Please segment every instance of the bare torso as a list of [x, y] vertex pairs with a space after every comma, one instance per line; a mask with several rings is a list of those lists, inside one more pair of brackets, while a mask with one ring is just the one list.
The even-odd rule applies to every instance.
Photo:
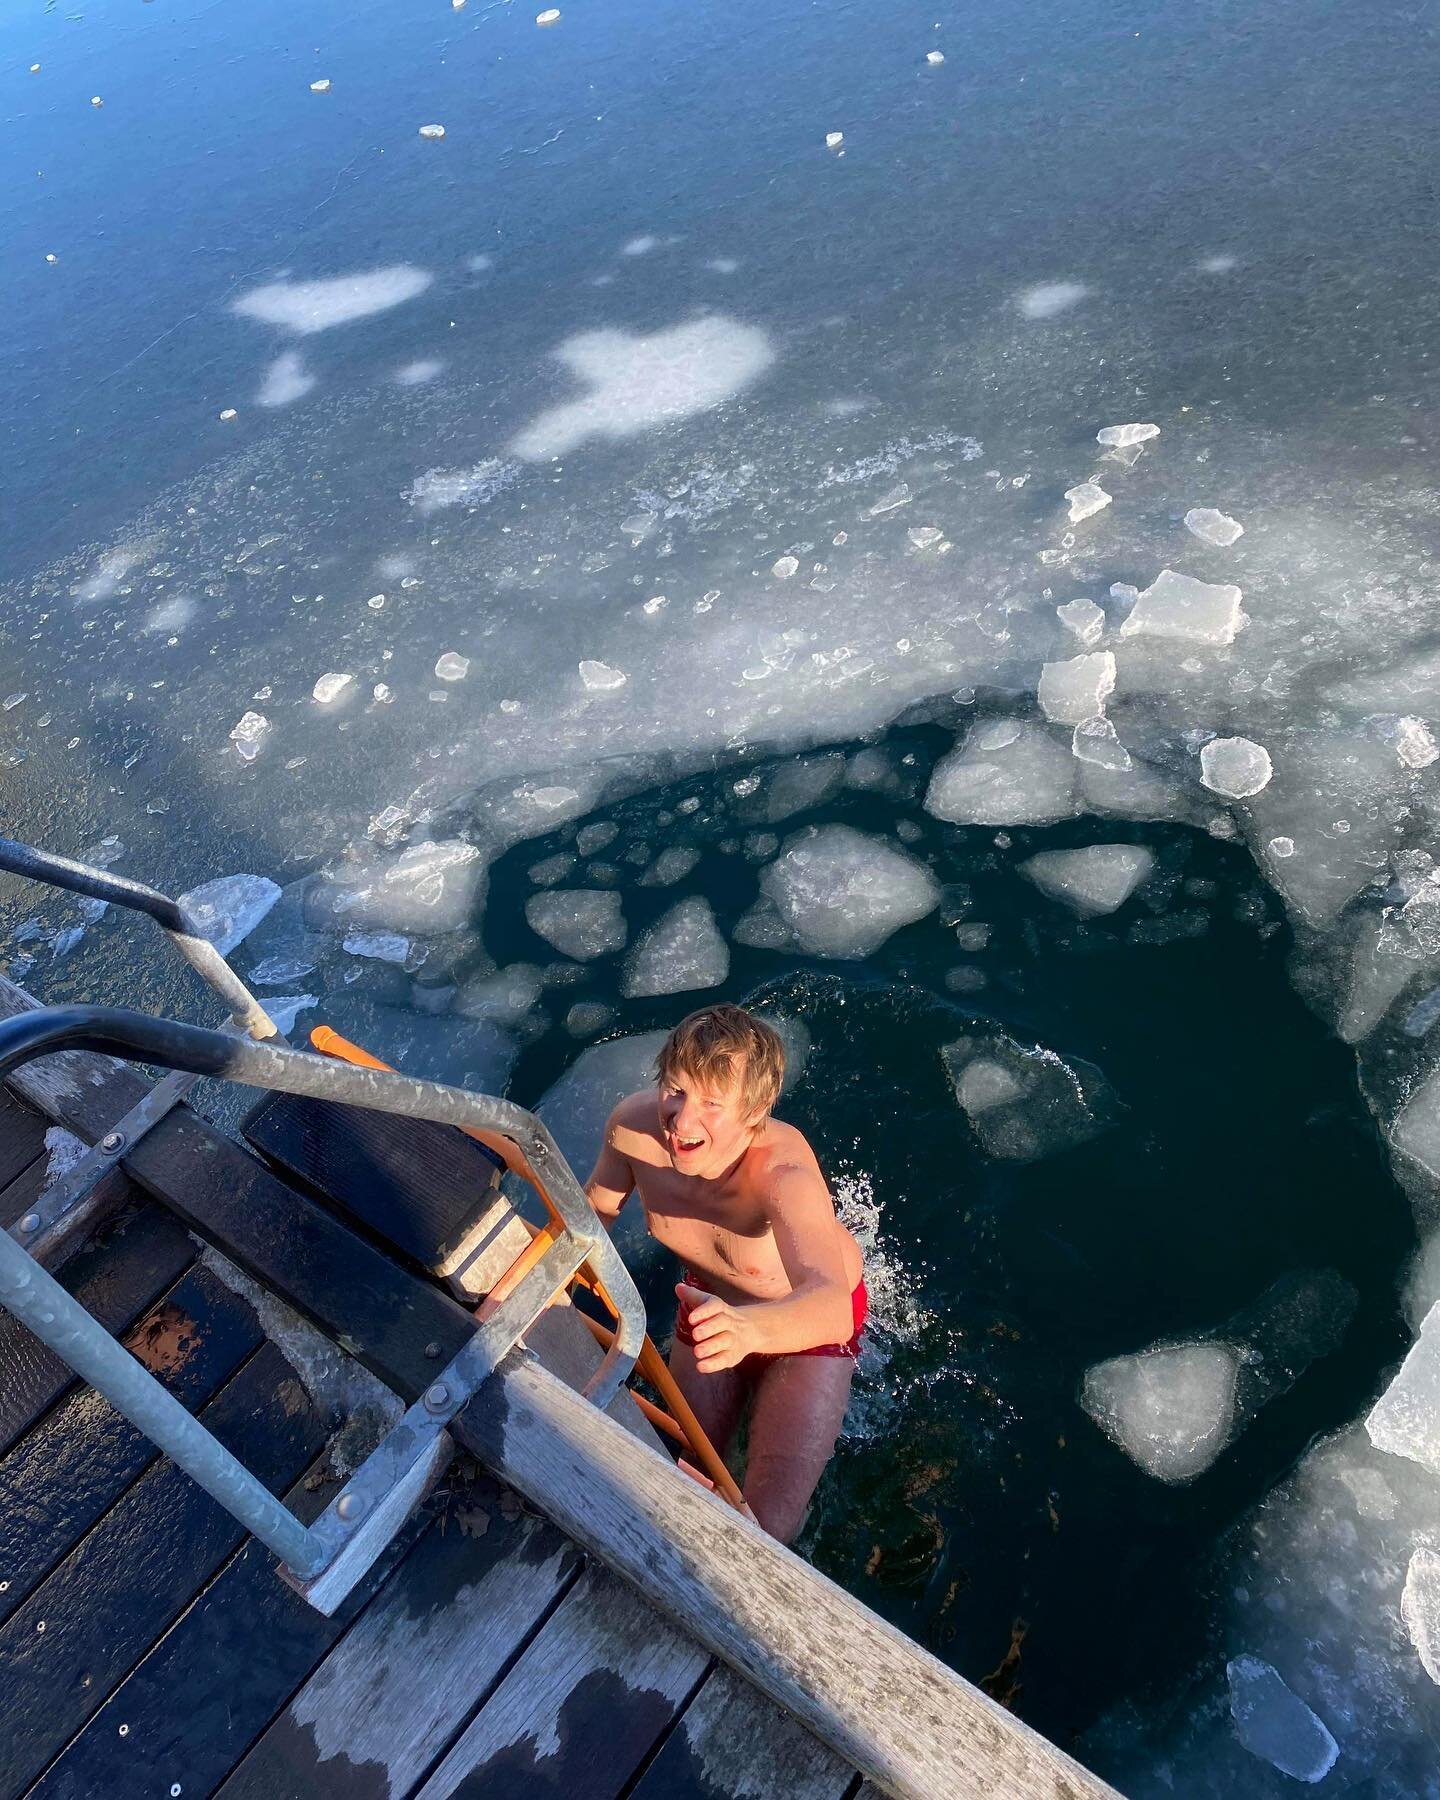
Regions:
[[[667, 1247], [721, 1298], [734, 1301], [782, 1299], [792, 1291], [771, 1226], [768, 1199], [781, 1172], [800, 1167], [825, 1184], [814, 1155], [802, 1132], [773, 1118], [767, 1120], [737, 1163], [718, 1180], [702, 1180], [677, 1173], [661, 1134], [656, 1092], [652, 1087], [631, 1096], [616, 1110], [613, 1145], [630, 1164], [651, 1235]], [[863, 1260], [858, 1243], [836, 1219], [833, 1227], [839, 1238], [847, 1285], [854, 1290], [862, 1276]]]

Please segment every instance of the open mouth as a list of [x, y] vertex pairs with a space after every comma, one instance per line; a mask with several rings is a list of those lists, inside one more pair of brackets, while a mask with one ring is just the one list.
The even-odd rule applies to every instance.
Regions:
[[672, 1133], [671, 1138], [672, 1148], [676, 1154], [692, 1154], [704, 1147], [704, 1139], [686, 1139]]

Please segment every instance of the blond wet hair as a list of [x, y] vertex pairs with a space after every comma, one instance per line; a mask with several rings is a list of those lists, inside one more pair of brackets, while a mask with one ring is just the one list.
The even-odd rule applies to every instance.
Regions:
[[658, 1082], [665, 1084], [682, 1075], [714, 1092], [724, 1092], [738, 1084], [740, 1101], [745, 1115], [768, 1115], [780, 1095], [784, 1072], [785, 1056], [783, 1042], [773, 1027], [738, 1006], [722, 1002], [691, 1013], [672, 1030], [657, 1054], [655, 1066]]

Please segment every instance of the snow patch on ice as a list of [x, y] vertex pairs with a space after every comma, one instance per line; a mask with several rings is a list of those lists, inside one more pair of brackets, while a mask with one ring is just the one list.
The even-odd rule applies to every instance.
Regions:
[[410, 264], [396, 264], [357, 274], [305, 281], [284, 279], [253, 288], [231, 303], [231, 310], [243, 316], [302, 335], [313, 334], [394, 308], [420, 295], [433, 283], [432, 274]]

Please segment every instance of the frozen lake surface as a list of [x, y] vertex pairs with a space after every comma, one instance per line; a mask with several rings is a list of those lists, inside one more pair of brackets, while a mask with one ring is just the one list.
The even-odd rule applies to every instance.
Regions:
[[[7, 831], [181, 892], [244, 875], [201, 896], [240, 967], [304, 1028], [324, 1018], [407, 1068], [541, 1101], [582, 1164], [610, 1097], [644, 1078], [655, 1035], [704, 997], [758, 998], [790, 1031], [797, 1071], [787, 1098], [870, 1248], [878, 1321], [850, 1427], [805, 1538], [816, 1561], [1135, 1795], [1432, 1794], [1440, 1719], [1440, 1313], [1440, 1140], [1440, 513], [1433, 476], [1435, 38], [1410, 6], [1023, 7], [567, 5], [548, 27], [509, 0], [222, 10], [104, 0], [76, 14], [26, 3], [0, 19], [8, 274], [0, 731]], [[47, 998], [124, 1001], [209, 1016], [132, 922], [7, 881], [0, 889], [0, 966]], [[668, 1282], [636, 1245], [658, 1309]]]

